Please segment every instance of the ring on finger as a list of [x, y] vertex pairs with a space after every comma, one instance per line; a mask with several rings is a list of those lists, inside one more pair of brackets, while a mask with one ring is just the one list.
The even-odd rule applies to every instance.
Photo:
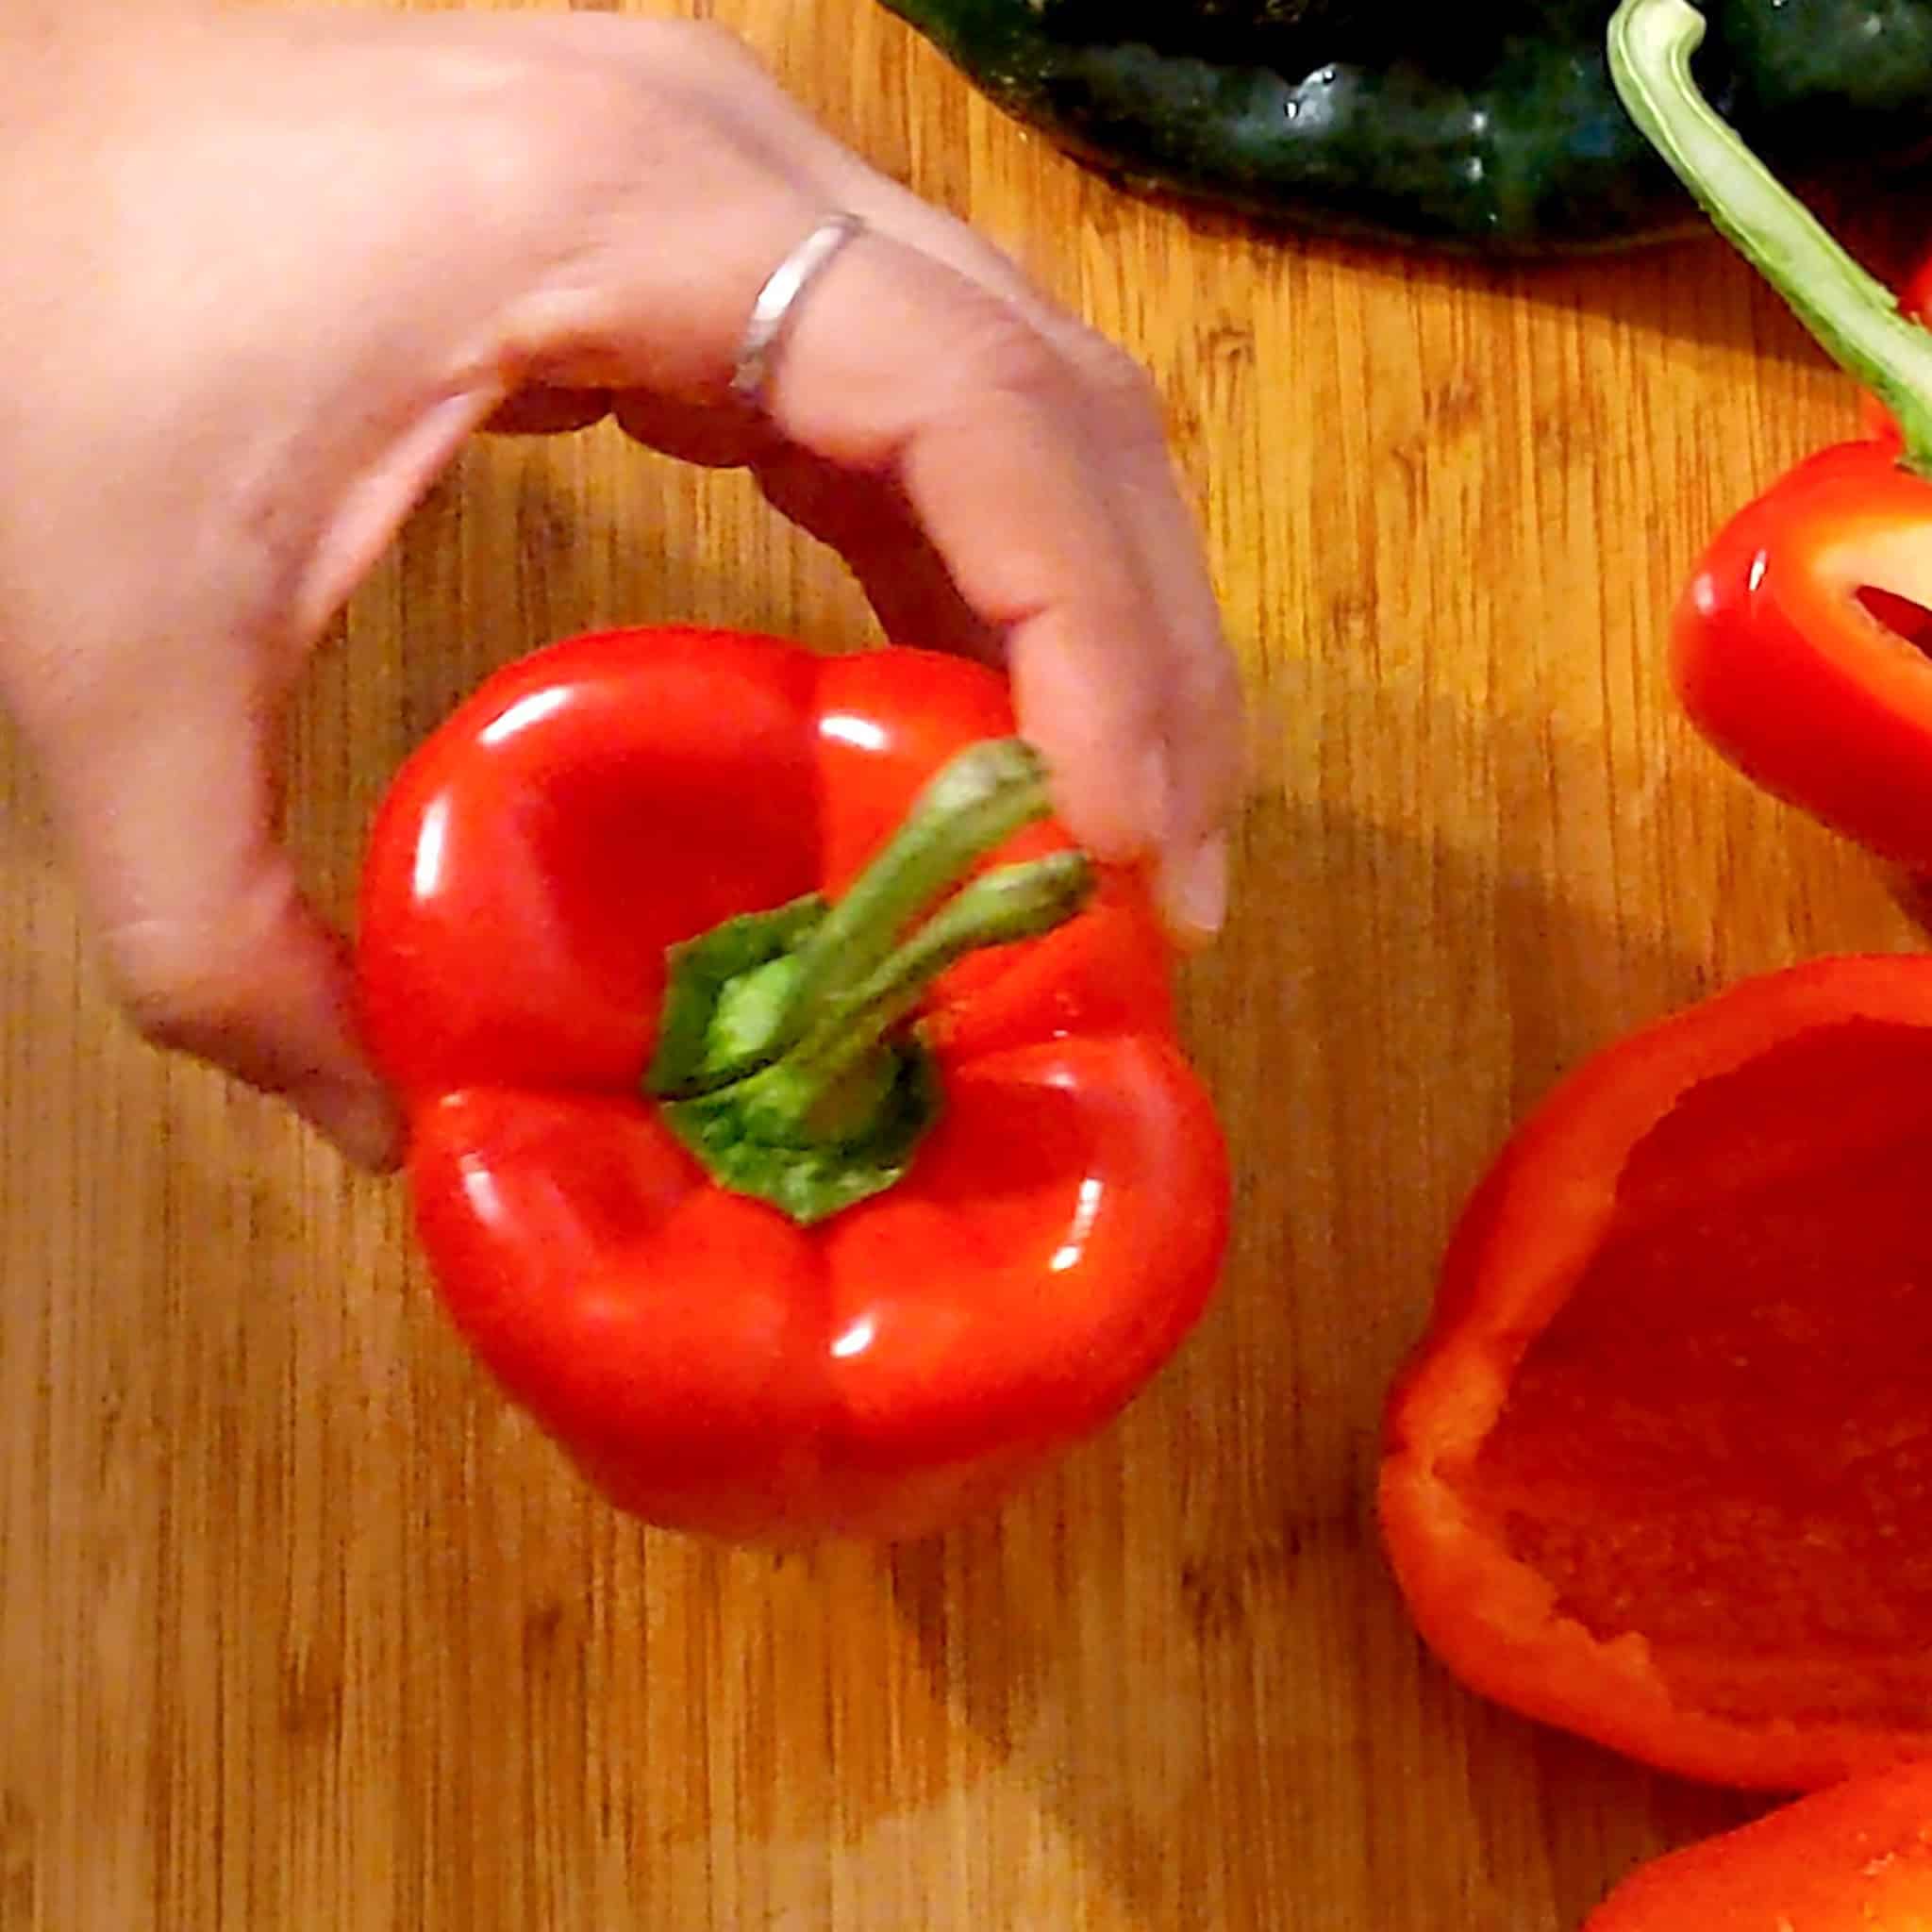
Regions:
[[775, 268], [760, 289], [735, 355], [730, 384], [732, 394], [750, 407], [762, 408], [783, 342], [803, 297], [845, 246], [867, 228], [862, 216], [841, 210], [821, 221]]

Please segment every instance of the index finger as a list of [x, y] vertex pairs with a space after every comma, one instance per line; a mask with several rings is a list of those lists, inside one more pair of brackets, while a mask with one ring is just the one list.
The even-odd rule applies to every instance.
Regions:
[[[966, 607], [1003, 642], [1023, 726], [1053, 762], [1058, 804], [1074, 834], [1105, 856], [1153, 858], [1170, 923], [1184, 937], [1217, 925], [1222, 878], [1217, 835], [1232, 805], [1240, 766], [1239, 692], [1193, 523], [1179, 493], [1150, 381], [1126, 358], [1041, 299], [1014, 267], [961, 225], [872, 172], [803, 117], [755, 66], [699, 44], [682, 106], [704, 105], [688, 127], [690, 154], [659, 154], [560, 265], [563, 275], [522, 308], [520, 374], [553, 385], [618, 391], [620, 417], [648, 438], [657, 419], [682, 424], [678, 450], [705, 460], [756, 460], [782, 442], [840, 472], [889, 484], [941, 561]], [[822, 222], [842, 210], [868, 224], [797, 296], [756, 413], [729, 393], [733, 367], [761, 286]], [[690, 195], [691, 170], [702, 163], [707, 195]]]
[[1149, 384], [1124, 357], [1095, 343], [1075, 356], [1012, 303], [891, 235], [871, 234], [854, 244], [801, 306], [768, 398], [772, 418], [788, 438], [851, 470], [891, 474], [970, 606], [1004, 637], [1022, 723], [1052, 761], [1060, 807], [1074, 832], [1106, 857], [1154, 856], [1171, 924], [1185, 933], [1209, 931], [1220, 924], [1217, 833], [1231, 803], [1239, 764], [1240, 698], [1204, 561], [1172, 471]]

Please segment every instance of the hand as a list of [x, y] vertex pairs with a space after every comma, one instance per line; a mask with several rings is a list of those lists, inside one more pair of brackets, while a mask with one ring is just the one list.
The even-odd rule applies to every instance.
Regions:
[[[1218, 835], [1236, 780], [1239, 698], [1200, 554], [1175, 491], [1150, 387], [1129, 360], [1043, 301], [991, 246], [877, 175], [810, 124], [731, 41], [701, 26], [587, 15], [494, 16], [93, 10], [78, 2], [0, 27], [0, 340], [8, 346], [9, 399], [0, 408], [0, 691], [33, 745], [121, 995], [142, 1030], [279, 1093], [362, 1161], [390, 1156], [395, 1117], [355, 1043], [341, 943], [304, 902], [275, 832], [279, 716], [305, 653], [462, 441], [480, 427], [572, 427], [609, 411], [640, 441], [699, 463], [750, 465], [777, 507], [844, 553], [892, 638], [998, 656], [1010, 667], [1022, 726], [1050, 757], [1065, 820], [1103, 856], [1153, 856], [1171, 923], [1183, 937], [1213, 929], [1224, 892]], [[764, 277], [822, 218], [841, 208], [868, 223], [801, 302], [760, 413], [729, 396], [732, 358]]]

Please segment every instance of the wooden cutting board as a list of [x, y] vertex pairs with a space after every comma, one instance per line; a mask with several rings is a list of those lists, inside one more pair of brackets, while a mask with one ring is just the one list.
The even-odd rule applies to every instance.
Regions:
[[[1580, 266], [1507, 268], [1425, 261], [1185, 216], [1124, 197], [1000, 118], [871, 0], [690, 0], [743, 33], [831, 128], [891, 174], [972, 220], [1156, 372], [1206, 530], [1253, 706], [1254, 786], [1239, 829], [1238, 908], [1224, 944], [1186, 973], [1187, 1026], [1234, 1143], [1241, 1213], [1222, 1302], [1184, 1356], [1112, 1433], [993, 1521], [916, 1547], [778, 1558], [705, 1549], [612, 1518], [481, 1382], [432, 1307], [396, 1184], [357, 1178], [266, 1105], [139, 1046], [107, 1008], [18, 749], [0, 745], [0, 1928], [12, 1932], [1565, 1932], [1635, 1859], [1747, 1814], [1750, 1802], [1673, 1782], [1476, 1704], [1419, 1652], [1376, 1550], [1370, 1504], [1382, 1389], [1422, 1319], [1453, 1209], [1515, 1113], [1595, 1042], [1727, 979], [1819, 951], [1910, 943], [1873, 868], [1724, 770], [1674, 716], [1659, 673], [1660, 618], [1722, 512], [1852, 420], [1853, 398], [1746, 274], [1708, 242]], [[318, 891], [345, 910], [365, 818], [394, 761], [485, 670], [544, 639], [615, 619], [693, 618], [836, 640], [864, 636], [866, 614], [836, 563], [776, 522], [741, 479], [691, 474], [598, 433], [467, 452], [359, 595], [307, 685], [296, 728], [295, 833]]]

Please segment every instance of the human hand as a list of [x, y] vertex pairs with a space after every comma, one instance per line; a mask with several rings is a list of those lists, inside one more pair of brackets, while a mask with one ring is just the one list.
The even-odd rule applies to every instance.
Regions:
[[[278, 719], [305, 654], [461, 442], [479, 427], [572, 427], [609, 411], [639, 441], [696, 462], [750, 466], [774, 504], [848, 558], [891, 637], [996, 657], [1010, 668], [1022, 728], [1047, 753], [1068, 825], [1103, 857], [1150, 856], [1171, 925], [1185, 939], [1213, 930], [1224, 890], [1219, 833], [1236, 785], [1240, 702], [1211, 595], [1145, 379], [964, 227], [883, 179], [808, 121], [734, 42], [703, 26], [592, 16], [93, 10], [78, 1], [0, 26], [0, 323], [12, 392], [0, 416], [0, 692], [33, 746], [120, 993], [142, 1029], [279, 1094], [365, 1163], [392, 1153], [395, 1116], [355, 1042], [341, 944], [306, 904], [276, 834]], [[729, 394], [734, 355], [764, 277], [835, 209], [867, 223], [798, 306], [759, 411]]]

